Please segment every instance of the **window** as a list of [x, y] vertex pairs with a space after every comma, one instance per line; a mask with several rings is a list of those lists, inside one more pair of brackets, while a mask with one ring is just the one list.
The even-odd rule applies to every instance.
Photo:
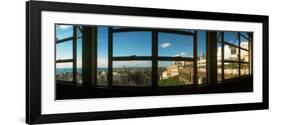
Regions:
[[224, 78], [227, 79], [232, 78], [239, 77], [239, 64], [237, 63], [224, 63]]
[[238, 52], [239, 52], [237, 47], [230, 45], [225, 44], [224, 47], [224, 60], [229, 60], [238, 61]]
[[158, 63], [158, 86], [162, 87], [166, 86], [170, 86], [189, 85], [194, 84], [194, 66], [193, 64], [194, 60], [193, 56], [194, 52], [194, 33], [186, 32], [187, 31], [177, 32], [170, 31], [172, 32], [158, 32], [158, 54], [159, 58]]
[[67, 38], [73, 37], [73, 26], [71, 25], [56, 25], [56, 41], [57, 41]]
[[56, 57], [56, 59], [59, 60], [72, 59], [73, 57], [73, 48], [72, 50], [73, 46], [73, 41], [71, 40], [66, 40], [68, 41], [61, 42], [56, 44], [56, 54], [57, 52]]
[[239, 45], [238, 33], [236, 32], [224, 32], [224, 41], [225, 43], [229, 43], [237, 46]]
[[198, 31], [197, 34], [197, 75], [198, 73], [197, 78], [198, 84], [201, 85], [207, 84], [207, 79], [206, 58], [207, 60], [206, 55], [206, 31]]
[[[128, 27], [87, 26], [67, 25], [56, 25], [56, 80], [65, 83], [71, 83], [80, 86], [83, 81], [83, 59], [86, 59], [86, 66], [96, 68], [89, 70], [89, 76], [95, 87], [107, 88], [108, 87], [166, 87], [196, 85], [207, 85], [207, 66], [207, 47], [207, 34], [210, 32], [201, 30], [165, 29], [136, 28]], [[217, 81], [222, 82], [227, 79], [237, 78], [241, 76], [246, 76], [251, 74], [251, 33], [245, 32], [233, 32], [227, 31], [225, 32], [216, 32], [217, 48], [216, 54], [217, 56]], [[85, 53], [83, 46], [90, 50]], [[89, 46], [83, 45], [83, 41], [86, 41]], [[83, 33], [87, 31], [88, 35]], [[96, 45], [91, 43], [96, 42]], [[83, 53], [87, 54], [83, 56]], [[86, 58], [92, 58], [87, 60]]]
[[[252, 71], [252, 33], [248, 32], [211, 31], [203, 30], [166, 29], [162, 28], [143, 28], [102, 26], [56, 25], [55, 58], [55, 67], [56, 82], [59, 86], [57, 91], [66, 92], [64, 88], [68, 89], [74, 86], [78, 86], [74, 93], [80, 93], [82, 97], [84, 93], [91, 97], [96, 97], [100, 95], [104, 97], [128, 96], [143, 95], [151, 95], [186, 93], [230, 92], [235, 91], [241, 91], [241, 87], [251, 87]], [[239, 79], [241, 84], [236, 84]]]
[[56, 37], [56, 80], [60, 82], [61, 83], [80, 85], [82, 84], [82, 28], [77, 26], [69, 25], [55, 25]]
[[221, 80], [236, 78], [241, 76], [250, 75], [250, 63], [251, 65], [250, 56], [250, 44], [249, 46], [250, 41], [250, 37], [249, 37], [251, 33], [245, 32], [218, 32], [217, 35], [217, 71], [218, 81], [223, 81]]
[[158, 53], [160, 57], [193, 57], [193, 36], [184, 35], [178, 34], [168, 33], [164, 33], [160, 32], [159, 34], [158, 32]]
[[151, 61], [114, 61], [113, 64], [113, 83], [111, 83], [115, 86], [151, 86], [152, 84], [151, 69], [152, 65]]
[[222, 80], [222, 49], [223, 51], [222, 46], [222, 37], [223, 33], [221, 32], [217, 32], [217, 81], [221, 82]]
[[108, 84], [108, 27], [103, 27], [99, 26], [101, 27], [97, 27], [97, 86], [107, 86]]
[[77, 42], [76, 51], [76, 61], [77, 59], [76, 64], [76, 69], [77, 67], [76, 74], [76, 80], [77, 84], [82, 85], [82, 48], [83, 50], [82, 45], [83, 47], [82, 43], [83, 45], [82, 38], [82, 27], [80, 27], [82, 26], [78, 27], [76, 31], [77, 33], [77, 37], [76, 44]]
[[193, 75], [194, 71], [193, 70], [193, 62], [187, 61], [159, 61], [158, 64], [159, 83], [159, 86], [173, 86], [184, 85], [188, 85], [193, 84]]
[[112, 63], [112, 86], [126, 86], [143, 87], [152, 86], [152, 33], [149, 31], [135, 31], [141, 29], [134, 29], [136, 30], [125, 28], [127, 27], [121, 27], [123, 28], [117, 27], [119, 28], [113, 28], [112, 37], [113, 52]]
[[73, 79], [73, 63], [71, 62], [68, 62], [64, 63], [57, 63], [56, 66], [56, 79], [62, 81], [67, 81], [71, 82]]
[[120, 57], [123, 56], [151, 56], [151, 33], [149, 32], [119, 32], [113, 34], [113, 54], [114, 58], [116, 56]]

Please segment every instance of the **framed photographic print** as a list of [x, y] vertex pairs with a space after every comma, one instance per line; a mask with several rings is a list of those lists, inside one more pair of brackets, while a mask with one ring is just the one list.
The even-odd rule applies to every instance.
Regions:
[[52, 2], [28, 1], [26, 5], [26, 39], [26, 70], [26, 123], [31, 124], [64, 122], [127, 118], [189, 114], [247, 110], [268, 109], [268, 16], [191, 11], [144, 8], [97, 5]]

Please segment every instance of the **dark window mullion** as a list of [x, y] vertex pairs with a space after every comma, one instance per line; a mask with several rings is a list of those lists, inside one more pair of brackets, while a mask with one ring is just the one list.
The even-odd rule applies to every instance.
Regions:
[[113, 76], [112, 68], [113, 54], [113, 31], [112, 27], [109, 27], [108, 30], [108, 87], [111, 88], [112, 88]]
[[152, 34], [152, 86], [153, 88], [157, 88], [158, 86], [158, 62], [157, 58], [158, 54], [158, 33], [157, 31], [153, 31]]
[[112, 32], [114, 33], [129, 32], [154, 32], [152, 31], [159, 32], [167, 33], [176, 34], [183, 35], [194, 36], [194, 33], [193, 33], [189, 31], [174, 30], [172, 29], [160, 29], [154, 30], [156, 29], [142, 28], [121, 28], [119, 29], [113, 29]]
[[193, 41], [193, 59], [194, 57], [193, 64], [193, 71], [194, 69], [193, 80], [194, 78], [193, 83], [194, 85], [198, 85], [197, 74], [198, 76], [197, 71], [197, 31], [194, 32]]
[[[56, 44], [66, 42], [70, 40], [73, 40], [75, 38], [73, 37], [68, 37], [60, 40], [56, 40]], [[73, 28], [73, 30], [74, 30], [74, 29]]]
[[166, 61], [194, 61], [195, 59], [196, 58], [192, 58], [178, 57], [157, 57], [157, 60]]
[[[246, 39], [249, 41], [249, 37], [248, 38], [242, 34], [240, 33], [240, 36], [244, 37]], [[248, 36], [250, 36], [248, 35]]]
[[112, 57], [112, 60], [121, 60], [119, 61], [124, 60], [152, 60], [152, 57], [146, 56], [137, 56], [133, 57], [129, 56], [126, 56], [122, 57]]
[[75, 25], [73, 28], [73, 84], [78, 85], [76, 84], [77, 82], [77, 76], [76, 78], [77, 74], [77, 30]]
[[73, 62], [73, 59], [63, 59], [59, 60], [56, 60], [56, 63], [60, 63]]

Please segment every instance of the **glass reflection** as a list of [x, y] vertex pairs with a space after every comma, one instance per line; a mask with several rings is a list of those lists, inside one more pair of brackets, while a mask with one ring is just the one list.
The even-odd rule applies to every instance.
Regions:
[[245, 50], [242, 50], [241, 48], [240, 53], [240, 60], [243, 62], [249, 62], [249, 52]]
[[246, 64], [241, 64], [241, 70], [240, 68], [241, 75], [249, 75], [250, 71], [249, 73], [250, 66], [249, 68], [249, 64], [245, 63]]
[[227, 60], [238, 61], [238, 54], [239, 50], [238, 52], [239, 49], [236, 47], [229, 45], [224, 45], [224, 60]]
[[224, 63], [224, 79], [227, 79], [237, 77], [239, 76], [239, 64], [237, 63]]

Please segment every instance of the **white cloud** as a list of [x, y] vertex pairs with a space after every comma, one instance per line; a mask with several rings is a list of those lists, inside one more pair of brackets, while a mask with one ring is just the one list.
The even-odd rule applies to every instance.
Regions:
[[166, 43], [161, 43], [160, 46], [162, 48], [166, 48], [172, 45], [172, 44], [168, 42]]

